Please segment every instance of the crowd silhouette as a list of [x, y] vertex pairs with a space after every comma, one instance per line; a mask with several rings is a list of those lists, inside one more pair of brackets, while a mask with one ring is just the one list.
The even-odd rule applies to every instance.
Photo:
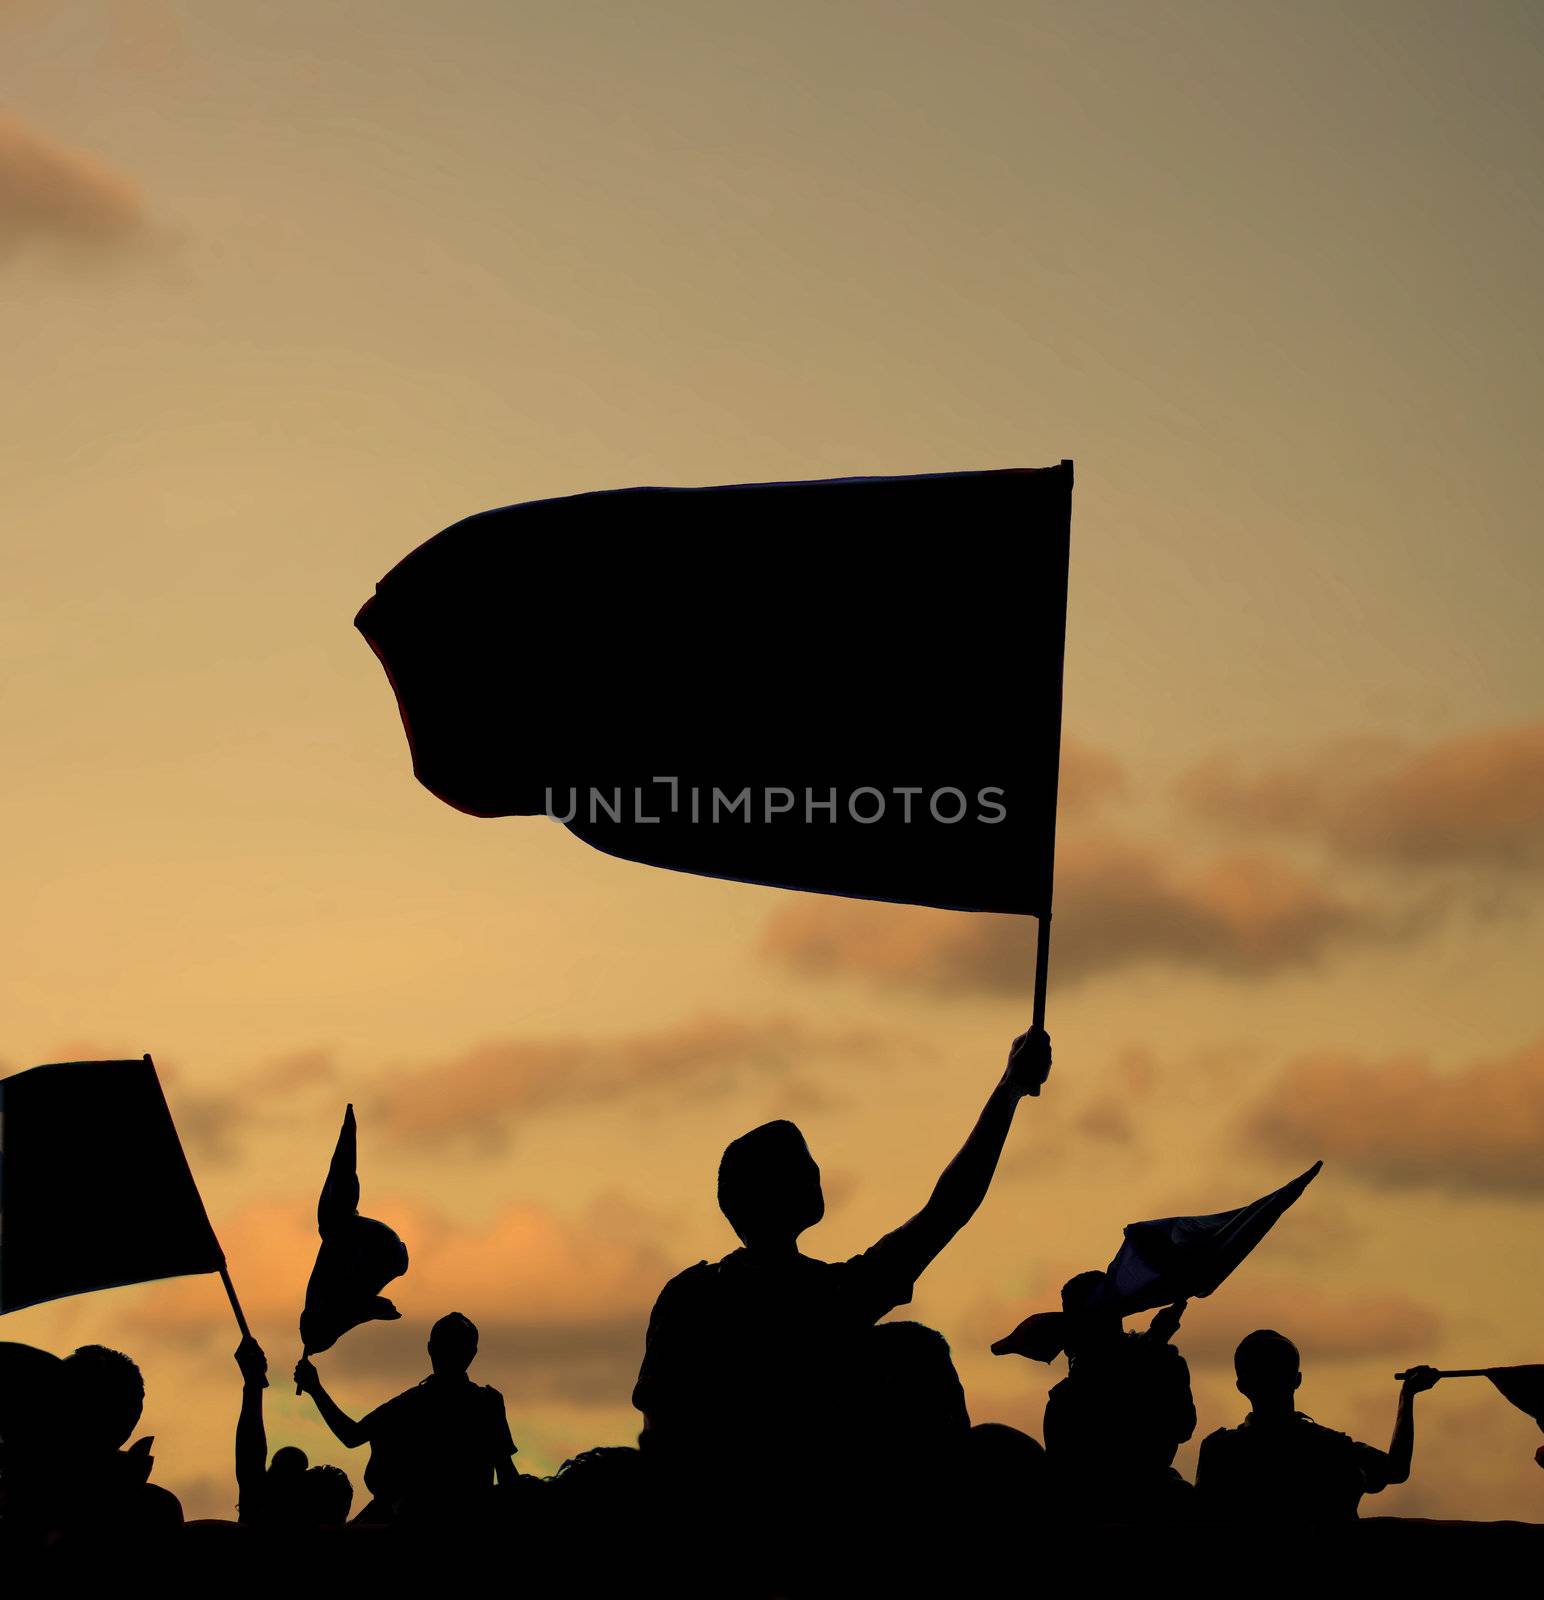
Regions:
[[359, 1497], [349, 1475], [287, 1444], [269, 1455], [263, 1411], [268, 1359], [250, 1336], [234, 1352], [242, 1389], [235, 1433], [235, 1517], [186, 1524], [177, 1497], [152, 1481], [151, 1439], [131, 1440], [144, 1408], [144, 1382], [130, 1356], [91, 1344], [62, 1359], [22, 1346], [0, 1346], [0, 1548], [9, 1563], [178, 1556], [300, 1586], [386, 1580], [416, 1559], [471, 1561], [517, 1552], [521, 1573], [572, 1590], [609, 1593], [641, 1586], [652, 1571], [675, 1593], [754, 1595], [972, 1591], [981, 1575], [1056, 1550], [1107, 1560], [1110, 1548], [1087, 1542], [1102, 1527], [1135, 1539], [1251, 1537], [1263, 1529], [1300, 1541], [1355, 1524], [1361, 1500], [1412, 1474], [1415, 1399], [1439, 1374], [1419, 1365], [1404, 1374], [1391, 1444], [1381, 1450], [1314, 1422], [1296, 1409], [1302, 1364], [1287, 1334], [1257, 1329], [1237, 1346], [1235, 1374], [1248, 1414], [1204, 1438], [1193, 1484], [1173, 1464], [1198, 1424], [1187, 1365], [1178, 1346], [1185, 1303], [1162, 1307], [1140, 1331], [1099, 1302], [1104, 1273], [1079, 1273], [1061, 1291], [1066, 1373], [1048, 1394], [1041, 1440], [1000, 1422], [974, 1422], [945, 1336], [915, 1321], [883, 1320], [910, 1301], [918, 1278], [974, 1215], [988, 1190], [1020, 1099], [1039, 1090], [1052, 1066], [1049, 1037], [1035, 1029], [1019, 1038], [971, 1133], [919, 1213], [847, 1262], [804, 1255], [798, 1241], [825, 1213], [819, 1169], [797, 1126], [779, 1120], [730, 1143], [718, 1169], [718, 1202], [740, 1245], [721, 1260], [693, 1265], [664, 1285], [654, 1307], [632, 1400], [642, 1419], [636, 1446], [588, 1449], [546, 1479], [520, 1473], [502, 1395], [471, 1378], [479, 1332], [456, 1311], [433, 1325], [424, 1380], [355, 1419], [331, 1396], [308, 1355], [293, 1379], [346, 1450], [368, 1449]]

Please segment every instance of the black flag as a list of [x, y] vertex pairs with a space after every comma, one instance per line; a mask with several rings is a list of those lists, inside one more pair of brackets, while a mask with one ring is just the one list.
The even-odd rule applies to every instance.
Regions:
[[149, 1056], [140, 1060], [61, 1063], [37, 1067], [0, 1081], [0, 1313], [88, 1291], [170, 1277], [221, 1271], [224, 1262]]
[[355, 619], [392, 681], [419, 781], [448, 803], [476, 816], [551, 815], [593, 846], [628, 859], [694, 873], [826, 893], [950, 908], [1045, 915], [1050, 912], [1073, 465], [1048, 468], [680, 489], [640, 488], [546, 500], [489, 511], [449, 527], [394, 567]]
[[401, 1315], [392, 1302], [380, 1296], [385, 1285], [408, 1270], [408, 1253], [399, 1236], [384, 1223], [359, 1215], [360, 1186], [357, 1171], [357, 1135], [353, 1106], [348, 1106], [318, 1207], [319, 1251], [308, 1285], [299, 1328], [306, 1356], [330, 1349], [343, 1334], [369, 1320], [395, 1320]]

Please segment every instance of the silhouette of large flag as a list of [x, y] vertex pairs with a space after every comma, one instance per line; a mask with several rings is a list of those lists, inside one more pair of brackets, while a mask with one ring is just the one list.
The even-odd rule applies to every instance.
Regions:
[[[1318, 1163], [1283, 1187], [1248, 1205], [1223, 1213], [1142, 1221], [1125, 1226], [1123, 1244], [1105, 1272], [1104, 1281], [1086, 1303], [1088, 1312], [1114, 1312], [1122, 1317], [1194, 1297], [1207, 1297], [1232, 1273], [1321, 1170], [1322, 1162]], [[1063, 1312], [1036, 1312], [990, 1347], [995, 1354], [1015, 1354], [1049, 1363], [1062, 1351], [1068, 1317]]]
[[357, 1171], [357, 1129], [353, 1106], [348, 1106], [318, 1205], [319, 1251], [308, 1285], [299, 1327], [305, 1355], [329, 1350], [343, 1334], [369, 1320], [395, 1320], [401, 1315], [392, 1302], [381, 1297], [381, 1289], [408, 1269], [408, 1253], [401, 1239], [387, 1224], [359, 1215], [360, 1186]]
[[73, 1062], [41, 1066], [0, 1080], [0, 1313], [74, 1294], [168, 1277], [222, 1271], [224, 1259], [195, 1184], [151, 1060]]
[[694, 873], [810, 891], [967, 910], [1045, 914], [1050, 912], [1073, 464], [1049, 468], [680, 489], [638, 488], [533, 502], [474, 515], [431, 538], [390, 571], [355, 619], [392, 681], [419, 781], [447, 803], [476, 816], [551, 815], [593, 846], [627, 859]]

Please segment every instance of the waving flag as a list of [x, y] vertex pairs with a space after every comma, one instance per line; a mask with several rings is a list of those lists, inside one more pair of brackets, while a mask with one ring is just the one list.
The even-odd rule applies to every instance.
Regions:
[[382, 580], [356, 620], [393, 684], [419, 781], [448, 803], [479, 817], [549, 814], [590, 844], [624, 858], [683, 871], [803, 890], [958, 909], [1046, 915], [1050, 913], [1073, 465], [1050, 468], [682, 489], [638, 488], [534, 502], [471, 516], [418, 547]]
[[[1473, 1369], [1443, 1369], [1438, 1372], [1438, 1378], [1449, 1378], [1482, 1376], [1488, 1378], [1497, 1390], [1516, 1407], [1531, 1417], [1544, 1432], [1544, 1363]], [[1544, 1468], [1544, 1446], [1539, 1446], [1535, 1454], [1535, 1462]], [[1408, 1374], [1401, 1372], [1395, 1374], [1396, 1380], [1403, 1380]]]
[[195, 1184], [151, 1059], [74, 1062], [35, 1067], [0, 1081], [0, 1312], [8, 1312], [64, 1296], [169, 1277], [224, 1272], [224, 1259]]
[[318, 1224], [321, 1242], [308, 1285], [299, 1327], [305, 1355], [329, 1350], [343, 1334], [369, 1320], [394, 1320], [401, 1316], [394, 1304], [379, 1293], [385, 1285], [408, 1270], [408, 1251], [398, 1235], [384, 1223], [359, 1215], [360, 1186], [357, 1171], [357, 1130], [353, 1106], [348, 1106], [318, 1205]]
[[1133, 1223], [1124, 1228], [1124, 1243], [1106, 1271], [1105, 1285], [1090, 1303], [1089, 1310], [1117, 1310], [1123, 1316], [1192, 1297], [1207, 1297], [1227, 1278], [1299, 1196], [1323, 1167], [1318, 1161], [1310, 1169], [1276, 1191], [1236, 1210], [1196, 1217], [1176, 1217]]
[[[1086, 1304], [1085, 1311], [1125, 1316], [1190, 1298], [1209, 1296], [1255, 1247], [1322, 1169], [1320, 1161], [1294, 1180], [1251, 1204], [1223, 1213], [1142, 1221], [1126, 1226], [1122, 1246], [1106, 1270], [1104, 1280]], [[1063, 1349], [1066, 1317], [1062, 1312], [1042, 1312], [1025, 1319], [1008, 1335], [990, 1346], [995, 1354], [1015, 1354], [1050, 1362]]]
[[1486, 1375], [1501, 1394], [1515, 1406], [1531, 1417], [1540, 1428], [1544, 1431], [1544, 1365], [1535, 1364], [1487, 1369]]

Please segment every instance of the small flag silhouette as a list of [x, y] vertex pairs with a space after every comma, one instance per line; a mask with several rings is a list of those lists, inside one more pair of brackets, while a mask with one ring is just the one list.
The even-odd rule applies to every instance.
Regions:
[[[1103, 1283], [1088, 1301], [1084, 1310], [1124, 1316], [1191, 1298], [1209, 1296], [1255, 1247], [1323, 1167], [1321, 1161], [1289, 1183], [1246, 1206], [1222, 1213], [1141, 1221], [1125, 1227], [1123, 1244], [1106, 1271]], [[1043, 1311], [1024, 1320], [1008, 1335], [990, 1346], [995, 1354], [1017, 1354], [1041, 1361], [1052, 1361], [1063, 1347], [1064, 1313]]]
[[395, 1320], [401, 1315], [393, 1303], [380, 1294], [385, 1285], [408, 1270], [408, 1251], [398, 1235], [384, 1223], [358, 1214], [360, 1187], [357, 1171], [357, 1130], [353, 1106], [348, 1106], [317, 1209], [321, 1244], [308, 1284], [299, 1330], [306, 1356], [330, 1349], [342, 1335], [369, 1320]]

